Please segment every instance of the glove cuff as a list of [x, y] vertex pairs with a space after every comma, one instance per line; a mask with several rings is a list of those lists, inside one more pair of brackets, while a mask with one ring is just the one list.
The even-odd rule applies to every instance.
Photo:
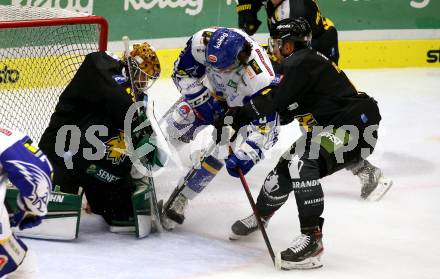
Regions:
[[259, 147], [253, 142], [251, 141], [245, 141], [240, 147], [240, 149], [237, 155], [237, 157], [241, 160], [251, 160], [255, 164], [259, 162], [263, 157], [263, 153]]
[[195, 108], [200, 106], [207, 102], [212, 96], [210, 93], [209, 89], [207, 87], [203, 87], [199, 92], [192, 94], [186, 95], [185, 97], [185, 101], [192, 107], [190, 108]]

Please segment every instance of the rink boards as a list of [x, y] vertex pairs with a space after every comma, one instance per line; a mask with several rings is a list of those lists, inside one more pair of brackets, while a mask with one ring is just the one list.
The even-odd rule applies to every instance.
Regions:
[[[339, 43], [340, 57], [340, 66], [345, 69], [391, 68], [410, 67], [440, 67], [440, 39], [438, 40], [381, 40], [359, 41], [342, 41]], [[172, 72], [173, 65], [179, 54], [181, 49], [173, 48], [175, 49], [161, 49], [157, 51], [161, 63], [162, 69], [161, 77], [170, 77]]]

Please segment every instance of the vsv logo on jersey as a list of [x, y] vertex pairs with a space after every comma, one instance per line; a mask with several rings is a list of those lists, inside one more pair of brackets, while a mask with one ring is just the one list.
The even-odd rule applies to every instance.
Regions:
[[[47, 207], [51, 183], [51, 179], [39, 166], [25, 162], [17, 160], [10, 160], [6, 162], [14, 166], [21, 174], [26, 180], [16, 184], [22, 193], [22, 198], [29, 201], [25, 204], [29, 207], [32, 205], [31, 211], [45, 212]], [[23, 189], [26, 189], [26, 192], [23, 192]]]
[[20, 74], [18, 70], [14, 69], [9, 69], [5, 64], [3, 70], [0, 70], [0, 83], [15, 83], [19, 80], [20, 76]]

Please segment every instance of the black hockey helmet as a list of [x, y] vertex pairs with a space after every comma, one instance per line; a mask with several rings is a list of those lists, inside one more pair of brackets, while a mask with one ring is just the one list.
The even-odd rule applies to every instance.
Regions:
[[284, 19], [278, 22], [275, 27], [274, 37], [279, 38], [283, 42], [286, 40], [290, 40], [295, 42], [297, 46], [309, 47], [311, 43], [312, 35], [312, 31], [309, 23], [304, 18], [300, 17], [301, 18], [292, 19], [290, 18]]

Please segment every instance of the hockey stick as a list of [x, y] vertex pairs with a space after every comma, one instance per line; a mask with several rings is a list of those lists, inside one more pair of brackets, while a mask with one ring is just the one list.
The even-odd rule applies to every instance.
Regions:
[[182, 182], [177, 186], [176, 187], [166, 202], [163, 207], [162, 214], [162, 216], [166, 216], [166, 213], [169, 209], [171, 205], [177, 197], [187, 185], [187, 183], [193, 176], [197, 174], [198, 169], [200, 169], [202, 165], [205, 161], [213, 152], [217, 146], [217, 142], [213, 142], [205, 151], [201, 157], [201, 158], [202, 159], [197, 161], [196, 165], [192, 166], [192, 167], [184, 178]]
[[[139, 119], [141, 121], [142, 115], [148, 121], [147, 112], [147, 104], [149, 100], [147, 95], [140, 92], [137, 88], [134, 83], [134, 76], [132, 71], [133, 69], [132, 62], [132, 57], [130, 57], [129, 46], [129, 39], [126, 35], [122, 38], [124, 47], [124, 58], [126, 59], [131, 88], [135, 95], [137, 100], [139, 101], [143, 101], [144, 105], [143, 106], [143, 110], [139, 106], [137, 111]], [[162, 232], [162, 227], [160, 215], [160, 210], [158, 205], [156, 193], [153, 179], [150, 175], [148, 178], [151, 186], [151, 195], [150, 199], [151, 215], [152, 222], [155, 226], [158, 233]], [[143, 97], [142, 100], [138, 100], [140, 99], [140, 93]], [[150, 173], [151, 175], [151, 169], [149, 169]]]
[[229, 110], [225, 113], [224, 117], [220, 118], [213, 124], [215, 128], [214, 131], [218, 131], [220, 126], [222, 127], [222, 133], [215, 135], [215, 139], [197, 162], [188, 172], [181, 182], [176, 187], [164, 205], [162, 212], [162, 216], [166, 216], [169, 209], [172, 204], [176, 198], [182, 191], [187, 185], [190, 180], [196, 175], [203, 164], [207, 161], [210, 156], [223, 140], [232, 141], [236, 138], [238, 132], [234, 131], [232, 135], [230, 128], [227, 134], [223, 134], [224, 130], [223, 129], [224, 126], [220, 123], [227, 124], [230, 120], [230, 113], [235, 109], [229, 108]]
[[264, 226], [262, 222], [251, 193], [249, 187], [242, 171], [238, 166], [236, 169], [239, 174], [239, 177], [247, 197], [252, 208], [254, 214], [257, 221], [258, 226], [261, 232], [266, 245], [271, 258], [274, 265], [275, 267], [275, 255], [273, 249], [271, 245]]

